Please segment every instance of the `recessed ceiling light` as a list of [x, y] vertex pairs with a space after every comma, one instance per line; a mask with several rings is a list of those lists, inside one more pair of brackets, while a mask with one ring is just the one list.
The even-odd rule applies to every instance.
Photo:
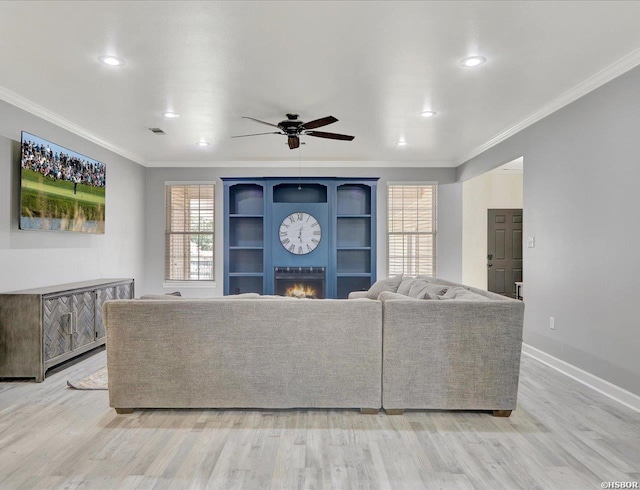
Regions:
[[199, 146], [204, 147], [209, 146], [209, 143], [203, 140], [201, 140], [196, 143]]
[[124, 64], [123, 60], [119, 58], [114, 56], [106, 55], [107, 56], [102, 56], [98, 58], [100, 62], [112, 66], [119, 66]]
[[400, 139], [397, 144], [399, 146], [406, 146], [407, 144], [406, 140], [402, 139]]
[[166, 118], [176, 118], [180, 117], [180, 115], [176, 113], [172, 112], [163, 112], [162, 115]]
[[462, 66], [469, 67], [475, 67], [484, 64], [487, 60], [485, 57], [481, 56], [470, 56], [461, 60], [460, 63]]
[[435, 116], [437, 113], [433, 111], [425, 111], [419, 114], [422, 115], [420, 116], [427, 118]]

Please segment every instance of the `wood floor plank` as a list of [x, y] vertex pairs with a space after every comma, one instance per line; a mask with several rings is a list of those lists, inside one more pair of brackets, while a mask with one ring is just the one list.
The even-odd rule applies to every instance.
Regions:
[[602, 481], [638, 481], [640, 470], [640, 414], [618, 404], [524, 355], [518, 406], [510, 418], [499, 419], [482, 412], [407, 411], [402, 415], [363, 415], [357, 410], [140, 410], [128, 415], [117, 415], [108, 406], [108, 392], [71, 390], [66, 387], [66, 380], [79, 380], [106, 365], [104, 351], [47, 376], [46, 382], [0, 381], [0, 489], [115, 489], [333, 489], [472, 489], [495, 488], [557, 489], [598, 488]]

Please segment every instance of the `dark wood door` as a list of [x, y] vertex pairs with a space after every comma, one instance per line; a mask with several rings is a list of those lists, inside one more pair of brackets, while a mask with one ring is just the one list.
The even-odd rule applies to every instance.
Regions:
[[487, 256], [488, 278], [488, 290], [500, 294], [511, 297], [515, 297], [515, 282], [522, 282], [522, 236], [523, 216], [522, 209], [488, 209], [488, 243]]

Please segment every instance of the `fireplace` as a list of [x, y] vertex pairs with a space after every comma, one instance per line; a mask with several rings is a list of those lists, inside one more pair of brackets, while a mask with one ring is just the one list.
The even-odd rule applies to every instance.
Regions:
[[308, 298], [321, 299], [325, 297], [325, 287], [326, 267], [275, 267], [275, 291], [277, 295], [284, 296], [289, 296], [301, 298]]

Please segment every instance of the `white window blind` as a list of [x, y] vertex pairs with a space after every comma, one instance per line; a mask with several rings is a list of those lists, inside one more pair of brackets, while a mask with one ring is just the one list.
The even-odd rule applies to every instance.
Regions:
[[165, 233], [165, 281], [214, 281], [214, 184], [167, 184], [166, 188]]
[[388, 276], [402, 274], [436, 276], [436, 204], [437, 184], [419, 184], [413, 185], [397, 184], [389, 184], [388, 192]]

